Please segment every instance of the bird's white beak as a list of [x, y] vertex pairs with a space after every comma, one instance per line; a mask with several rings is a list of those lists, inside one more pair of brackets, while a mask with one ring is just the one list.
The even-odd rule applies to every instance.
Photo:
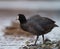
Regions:
[[17, 21], [19, 17], [17, 15], [16, 19]]

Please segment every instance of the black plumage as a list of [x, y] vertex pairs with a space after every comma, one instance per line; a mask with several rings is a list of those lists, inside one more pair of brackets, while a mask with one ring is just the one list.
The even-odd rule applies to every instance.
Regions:
[[22, 29], [35, 35], [37, 35], [37, 37], [35, 43], [35, 45], [40, 35], [42, 35], [43, 39], [43, 43], [44, 41], [44, 34], [45, 34], [51, 31], [54, 27], [59, 27], [55, 24], [55, 20], [54, 22], [53, 20], [46, 17], [42, 17], [39, 15], [35, 15], [31, 17], [28, 19], [27, 20], [23, 14], [18, 14], [19, 18], [17, 19], [20, 21], [20, 25]]

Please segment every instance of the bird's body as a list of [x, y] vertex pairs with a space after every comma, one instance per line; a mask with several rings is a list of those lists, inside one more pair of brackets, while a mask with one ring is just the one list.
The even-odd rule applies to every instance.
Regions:
[[[37, 35], [37, 39], [36, 38], [35, 45], [39, 36], [42, 35], [44, 41], [44, 34], [48, 33], [49, 32], [55, 27], [58, 26], [54, 23], [56, 22], [50, 19], [45, 17], [41, 17], [40, 15], [36, 15], [32, 17], [31, 18], [26, 20], [26, 17], [25, 20], [25, 22], [21, 23], [21, 20], [22, 22], [24, 18], [22, 19], [20, 19], [21, 18], [21, 14], [19, 14], [19, 18], [20, 24], [22, 25], [20, 25], [22, 29], [35, 35]], [[22, 17], [24, 16], [25, 17], [24, 14]]]
[[21, 27], [22, 29], [36, 35], [40, 35], [45, 34], [51, 31], [55, 26], [54, 22], [55, 23], [56, 22], [50, 19], [45, 17], [41, 17], [37, 15], [33, 17], [32, 17], [29, 19], [27, 19], [27, 23], [22, 24]]

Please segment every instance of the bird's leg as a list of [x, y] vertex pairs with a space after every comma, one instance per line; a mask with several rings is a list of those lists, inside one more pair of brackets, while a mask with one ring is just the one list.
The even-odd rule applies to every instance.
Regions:
[[36, 40], [34, 44], [35, 46], [37, 41], [39, 37], [37, 34]]
[[34, 44], [28, 45], [26, 46], [36, 46], [36, 43], [39, 37], [37, 34], [37, 36]]
[[44, 33], [42, 36], [43, 40], [43, 45], [44, 43]]

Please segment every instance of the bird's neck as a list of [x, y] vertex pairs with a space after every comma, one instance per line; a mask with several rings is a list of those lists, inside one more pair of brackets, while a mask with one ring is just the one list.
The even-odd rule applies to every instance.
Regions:
[[28, 21], [26, 19], [22, 19], [21, 21], [20, 19], [20, 24], [24, 24]]

